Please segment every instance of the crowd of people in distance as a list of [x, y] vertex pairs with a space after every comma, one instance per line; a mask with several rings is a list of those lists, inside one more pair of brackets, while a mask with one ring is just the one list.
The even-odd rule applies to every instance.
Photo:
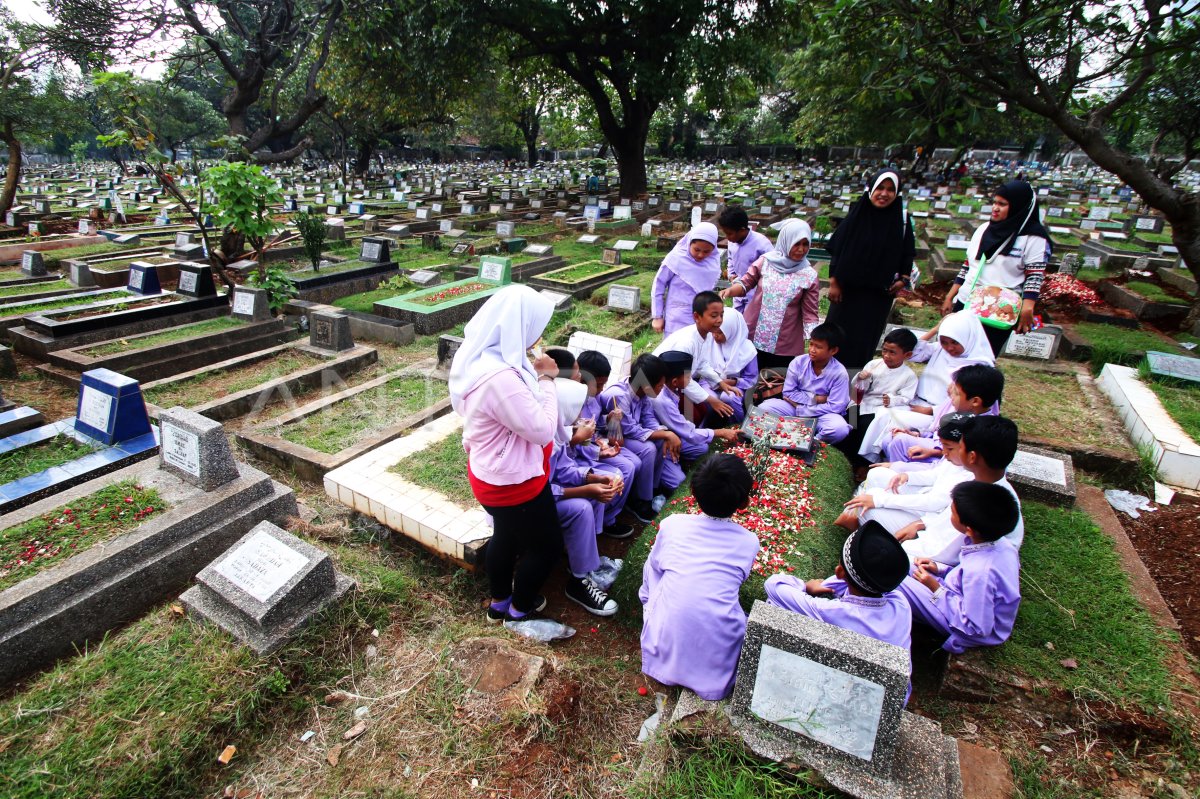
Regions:
[[[553, 304], [528, 287], [513, 284], [490, 298], [468, 324], [450, 373], [451, 403], [463, 419], [470, 486], [494, 524], [484, 566], [491, 591], [486, 618], [511, 625], [538, 618], [547, 603], [542, 588], [565, 548], [568, 572], [565, 597], [600, 617], [619, 612], [607, 591], [621, 563], [600, 556], [597, 537], [630, 538], [637, 523], [650, 523], [688, 477], [697, 512], [663, 518], [642, 573], [642, 671], [657, 692], [684, 686], [706, 699], [724, 699], [731, 690], [747, 620], [738, 595], [755, 562], [759, 540], [732, 518], [755, 501], [748, 466], [713, 443], [738, 441], [740, 424], [749, 410], [812, 419], [816, 440], [839, 449], [853, 462], [858, 487], [836, 521], [848, 531], [834, 575], [803, 580], [786, 573], [767, 578], [764, 599], [774, 605], [909, 649], [915, 623], [951, 653], [1004, 643], [1012, 632], [1020, 600], [1018, 556], [1025, 530], [1017, 494], [1004, 475], [1019, 446], [1017, 424], [1001, 415], [1005, 380], [995, 360], [1011, 334], [1029, 331], [1050, 247], [1032, 186], [1016, 180], [996, 189], [990, 221], [977, 228], [937, 325], [930, 331], [884, 330], [895, 293], [912, 287], [914, 240], [898, 173], [887, 169], [874, 177], [831, 237], [827, 319], [818, 319], [821, 281], [809, 257], [813, 232], [798, 218], [782, 222], [772, 243], [737, 206], [693, 227], [665, 257], [654, 280], [650, 316], [662, 340], [618, 379], [603, 353], [540, 347]], [[722, 238], [729, 285], [720, 292]]]

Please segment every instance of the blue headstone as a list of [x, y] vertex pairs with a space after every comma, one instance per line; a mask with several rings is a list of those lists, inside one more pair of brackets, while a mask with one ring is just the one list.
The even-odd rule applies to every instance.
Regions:
[[126, 441], [151, 432], [150, 423], [138, 381], [107, 369], [102, 368], [83, 372], [75, 424], [76, 431], [110, 445]]
[[151, 295], [161, 293], [161, 286], [156, 267], [149, 263], [135, 261], [130, 265], [127, 290], [140, 295]]

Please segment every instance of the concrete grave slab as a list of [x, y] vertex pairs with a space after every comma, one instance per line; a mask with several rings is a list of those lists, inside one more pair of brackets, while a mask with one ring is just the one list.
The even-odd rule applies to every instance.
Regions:
[[221, 423], [178, 406], [159, 413], [161, 445], [160, 467], [205, 490], [211, 490], [238, 477], [237, 466]]
[[336, 572], [328, 554], [290, 534], [271, 522], [263, 520], [224, 554], [201, 571], [196, 577], [198, 584], [179, 597], [188, 610], [218, 625], [259, 654], [266, 654], [276, 650], [326, 605], [344, 596], [355, 585], [351, 579]]
[[1007, 471], [1007, 476], [1022, 499], [1030, 499], [1050, 504], [1071, 506], [1075, 504], [1076, 490], [1072, 459], [1069, 455], [1048, 450], [1021, 445]]

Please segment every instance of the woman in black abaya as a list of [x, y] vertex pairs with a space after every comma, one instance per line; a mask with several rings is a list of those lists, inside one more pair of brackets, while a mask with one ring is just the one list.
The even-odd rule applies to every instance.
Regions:
[[849, 369], [863, 366], [873, 357], [896, 293], [907, 286], [915, 254], [915, 239], [910, 220], [905, 216], [899, 194], [901, 186], [898, 173], [888, 168], [875, 175], [868, 190], [851, 208], [846, 218], [836, 229], [828, 244], [831, 255], [828, 322], [835, 322], [846, 332], [846, 338], [837, 357]]

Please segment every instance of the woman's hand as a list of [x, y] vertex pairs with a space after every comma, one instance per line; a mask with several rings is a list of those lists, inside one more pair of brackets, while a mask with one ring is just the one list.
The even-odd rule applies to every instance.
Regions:
[[901, 279], [897, 279], [889, 289], [889, 293], [893, 296], [908, 288], [908, 281]]
[[829, 287], [827, 294], [828, 300], [832, 303], [840, 303], [842, 299], [842, 291], [835, 277], [831, 277]]
[[559, 377], [559, 372], [558, 365], [551, 356], [543, 353], [533, 361], [533, 366], [535, 371], [539, 377], [546, 376], [553, 378]]
[[1032, 328], [1036, 300], [1026, 299], [1023, 302], [1021, 314], [1015, 332], [1018, 334], [1023, 334], [1029, 332]]
[[665, 327], [664, 318], [653, 318], [652, 321], [652, 329], [657, 333], [663, 333]]
[[942, 303], [940, 310], [941, 314], [944, 316], [948, 315], [953, 312], [954, 299], [957, 293], [958, 286], [956, 285], [950, 289]]

